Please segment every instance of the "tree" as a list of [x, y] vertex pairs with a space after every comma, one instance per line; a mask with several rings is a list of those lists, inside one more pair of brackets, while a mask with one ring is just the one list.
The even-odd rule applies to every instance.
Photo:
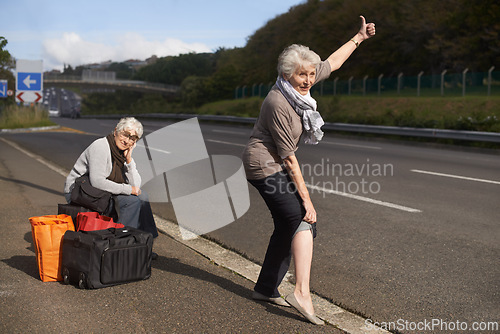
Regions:
[[408, 76], [416, 76], [421, 70], [428, 74], [439, 74], [445, 69], [458, 73], [467, 68], [472, 72], [486, 72], [491, 66], [500, 64], [500, 5], [497, 0], [470, 1], [466, 0], [416, 0], [408, 1], [386, 0], [308, 0], [290, 8], [289, 12], [276, 16], [249, 37], [244, 48], [220, 49], [214, 53], [192, 54], [161, 58], [154, 64], [143, 67], [135, 74], [134, 79], [182, 86], [182, 100], [185, 105], [194, 106], [220, 99], [231, 98], [237, 86], [274, 82], [277, 75], [277, 58], [286, 46], [296, 43], [308, 46], [324, 59], [343, 44], [348, 42], [360, 27], [359, 15], [364, 15], [368, 22], [375, 22], [377, 26], [377, 37], [362, 44], [333, 76], [345, 80], [352, 76], [359, 79], [367, 75], [372, 79], [382, 74], [386, 77], [395, 77], [401, 72]]
[[201, 105], [206, 102], [208, 98], [207, 96], [206, 83], [207, 79], [202, 77], [194, 76], [187, 76], [183, 81], [181, 87], [181, 95], [182, 102], [185, 107], [197, 107]]
[[135, 74], [134, 79], [139, 80], [175, 85], [180, 85], [185, 78], [192, 75], [197, 76], [210, 76], [214, 71], [214, 55], [209, 53], [203, 53], [199, 54], [191, 53], [172, 57], [174, 56], [159, 58], [154, 64], [143, 67]]
[[363, 14], [369, 22], [375, 22], [377, 26], [377, 37], [364, 43], [334, 75], [342, 78], [370, 76], [375, 77], [382, 73], [386, 76], [396, 76], [401, 72], [410, 75], [416, 75], [421, 71], [431, 74], [439, 74], [444, 69], [460, 72], [467, 67], [472, 71], [486, 72], [492, 65], [498, 64], [500, 59], [500, 4], [494, 0], [471, 1], [463, 0], [442, 0], [438, 6], [435, 0], [418, 0], [406, 1], [384, 0], [359, 0], [355, 1], [335, 0], [311, 0], [291, 8], [288, 12], [271, 20], [249, 37], [248, 41], [241, 54], [243, 77], [241, 84], [251, 84], [275, 80], [277, 58], [280, 52], [288, 45], [296, 43], [308, 46], [324, 59], [333, 51], [349, 40], [359, 28], [359, 15]]
[[134, 69], [130, 66], [124, 63], [116, 63], [116, 62], [109, 65], [106, 70], [111, 71], [116, 73], [116, 78], [119, 79], [127, 80], [132, 78], [134, 73]]
[[[8, 82], [8, 89], [13, 90], [15, 89], [15, 78], [12, 71], [15, 68], [14, 61], [9, 52], [5, 48], [8, 42], [4, 37], [0, 36], [0, 79], [7, 80]], [[6, 104], [10, 104], [15, 102], [14, 97], [13, 96], [6, 99], [0, 99], [0, 103], [5, 105]]]
[[9, 52], [10, 51], [4, 50], [4, 49], [8, 43], [7, 39], [6, 39], [2, 36], [0, 36], [0, 68], [1, 70], [10, 69], [12, 68], [12, 58]]

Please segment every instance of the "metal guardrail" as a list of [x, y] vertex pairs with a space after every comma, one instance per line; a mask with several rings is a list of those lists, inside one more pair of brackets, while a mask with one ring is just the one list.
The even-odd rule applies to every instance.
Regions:
[[[349, 132], [404, 136], [461, 140], [468, 141], [487, 142], [500, 143], [500, 133], [492, 132], [469, 131], [423, 128], [401, 127], [382, 126], [357, 124], [335, 123], [327, 123], [322, 128], [323, 130]], [[183, 114], [172, 114], [153, 113], [147, 114], [132, 115], [138, 118], [157, 119], [187, 119], [196, 117], [200, 120], [222, 122], [251, 124], [255, 123], [256, 118], [252, 117], [241, 117], [233, 116], [211, 115]], [[120, 118], [130, 115], [83, 115], [82, 118]]]
[[471, 141], [500, 143], [500, 133], [490, 132], [471, 131], [453, 130], [426, 128], [398, 127], [352, 124], [336, 123], [326, 123], [323, 127], [323, 129], [336, 131], [353, 132], [378, 134], [389, 135], [420, 137], [430, 138], [449, 139]]

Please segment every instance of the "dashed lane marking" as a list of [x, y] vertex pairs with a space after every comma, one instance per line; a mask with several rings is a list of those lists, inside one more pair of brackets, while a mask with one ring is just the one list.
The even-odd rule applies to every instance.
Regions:
[[209, 139], [205, 139], [205, 141], [216, 143], [223, 144], [231, 145], [235, 146], [246, 147], [246, 144], [242, 144], [234, 143], [223, 141]]
[[308, 184], [305, 185], [310, 189], [318, 191], [325, 193], [337, 195], [349, 198], [366, 202], [395, 209], [401, 210], [407, 212], [414, 213], [418, 213], [422, 212], [421, 210], [408, 207], [388, 202], [386, 202], [370, 198], [352, 194], [338, 191]]
[[498, 181], [483, 179], [469, 177], [456, 175], [441, 173], [429, 171], [417, 170], [414, 169], [410, 171], [412, 172], [431, 175], [444, 177], [453, 178], [471, 181], [487, 183], [500, 185], [500, 182]]

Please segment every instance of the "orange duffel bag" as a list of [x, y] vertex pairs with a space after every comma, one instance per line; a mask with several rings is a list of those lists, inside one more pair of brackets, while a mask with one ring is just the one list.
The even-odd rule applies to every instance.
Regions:
[[64, 233], [68, 230], [75, 231], [71, 216], [64, 214], [59, 215], [54, 215], [38, 216], [29, 218], [31, 225], [33, 241], [41, 280], [44, 282], [55, 281], [62, 281], [61, 267], [62, 257], [62, 240]]

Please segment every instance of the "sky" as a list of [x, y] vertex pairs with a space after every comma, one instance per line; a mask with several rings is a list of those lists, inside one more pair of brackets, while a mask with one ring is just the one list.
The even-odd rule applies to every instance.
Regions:
[[121, 62], [130, 59], [144, 60], [153, 55], [160, 57], [177, 55], [192, 52], [213, 52], [220, 48], [242, 47], [246, 44], [247, 38], [273, 18], [288, 11], [291, 7], [305, 2], [305, 0], [112, 0], [14, 0], [0, 0], [0, 35], [9, 40], [6, 48], [15, 59], [43, 60], [44, 70], [63, 69], [65, 63], [75, 67], [79, 65], [109, 61]]

